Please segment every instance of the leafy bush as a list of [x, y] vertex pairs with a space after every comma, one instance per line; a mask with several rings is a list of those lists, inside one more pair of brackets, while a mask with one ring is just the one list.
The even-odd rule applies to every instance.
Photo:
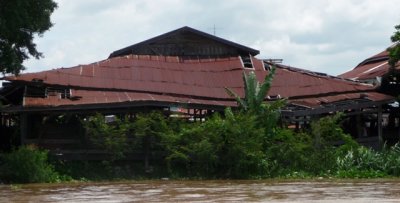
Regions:
[[[162, 137], [167, 136], [172, 133], [172, 129], [169, 127], [169, 123], [165, 117], [161, 112], [157, 111], [153, 111], [146, 114], [138, 114], [136, 119], [133, 124], [134, 135], [137, 140], [137, 147], [141, 147], [147, 150], [158, 149], [158, 150], [162, 149]], [[179, 125], [176, 120], [174, 125]]]
[[384, 149], [382, 153], [383, 158], [380, 164], [382, 164], [383, 169], [387, 174], [395, 176], [400, 176], [400, 144], [398, 143], [393, 146], [389, 148]]
[[304, 170], [308, 167], [307, 163], [309, 156], [312, 152], [312, 147], [310, 143], [310, 135], [303, 133], [296, 134], [292, 130], [288, 129], [279, 129], [274, 137], [271, 137], [268, 141], [267, 147], [265, 152], [269, 162], [275, 163], [274, 167], [270, 169], [269, 173], [273, 176], [281, 176], [288, 173], [292, 171], [299, 171]]
[[185, 128], [179, 133], [174, 135], [170, 140], [168, 147], [169, 154], [166, 159], [170, 171], [174, 174], [184, 172], [183, 175], [187, 174], [193, 176], [227, 178], [243, 178], [257, 176], [264, 173], [265, 165], [265, 157], [263, 151], [263, 129], [256, 127], [256, 116], [243, 113], [234, 114], [230, 109], [226, 109], [224, 118], [218, 115], [215, 115], [204, 122], [200, 124], [194, 124], [190, 127]]
[[[270, 163], [275, 163], [271, 169], [270, 167], [270, 174], [273, 176], [281, 176], [285, 177], [289, 174], [296, 174], [323, 175], [329, 173], [335, 170], [337, 164], [336, 157], [341, 155], [349, 150], [358, 148], [358, 144], [348, 135], [343, 132], [339, 125], [340, 115], [339, 115], [325, 117], [311, 123], [311, 129], [307, 131], [296, 133], [289, 129], [281, 129], [277, 128], [275, 131], [274, 136], [267, 136], [266, 155]], [[335, 146], [336, 141], [341, 141], [344, 143], [339, 147]]]
[[378, 152], [375, 152], [374, 150], [363, 147], [356, 148], [358, 149], [348, 151], [346, 155], [343, 157], [337, 157], [336, 164], [337, 162], [337, 169], [340, 170], [349, 170], [353, 169], [358, 170], [369, 170], [382, 171], [384, 166], [383, 163], [382, 154]]
[[[320, 119], [311, 123], [311, 127], [310, 134], [312, 138], [312, 144], [314, 152], [310, 157], [312, 165], [314, 172], [319, 172], [327, 170], [334, 170], [336, 163], [336, 157], [350, 150], [355, 149], [359, 147], [358, 143], [352, 139], [350, 135], [344, 133], [339, 123], [343, 115], [339, 113], [332, 116], [327, 116]], [[334, 146], [339, 144], [341, 146]]]
[[111, 161], [119, 159], [124, 158], [126, 151], [127, 153], [130, 149], [127, 142], [127, 134], [131, 128], [131, 123], [126, 118], [123, 122], [121, 119], [116, 118], [113, 123], [107, 123], [104, 116], [99, 113], [93, 116], [86, 120], [82, 121], [84, 127], [86, 131], [86, 135], [89, 137], [90, 141], [98, 147], [104, 149], [111, 154]]
[[[166, 147], [164, 143], [163, 138], [167, 138], [172, 132], [171, 128], [169, 127], [166, 119], [164, 115], [160, 112], [156, 111], [151, 112], [146, 114], [139, 114], [133, 124], [133, 128], [135, 137], [135, 148], [141, 150], [144, 155], [145, 166], [145, 170], [150, 170], [150, 160], [151, 152], [158, 151], [164, 151]], [[174, 124], [178, 125], [177, 123]]]
[[21, 183], [54, 182], [59, 181], [60, 177], [52, 165], [48, 163], [48, 151], [39, 150], [32, 146], [23, 146], [18, 149], [10, 153], [0, 155], [3, 162], [0, 168], [0, 178], [6, 182]]

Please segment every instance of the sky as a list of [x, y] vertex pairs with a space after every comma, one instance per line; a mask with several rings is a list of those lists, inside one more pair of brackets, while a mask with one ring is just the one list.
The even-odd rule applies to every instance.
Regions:
[[34, 38], [38, 50], [43, 53], [45, 57], [38, 60], [30, 59], [24, 62], [26, 68], [25, 72], [34, 72], [91, 63], [106, 59], [111, 52], [185, 26], [200, 30], [217, 36], [255, 49], [260, 50], [259, 59], [283, 59], [283, 64], [314, 71], [337, 75], [353, 68], [363, 60], [384, 50], [391, 45], [390, 37], [395, 31], [394, 26], [400, 23], [400, 0], [254, 0], [83, 0], [54, 0], [59, 4], [51, 18], [54, 26], [42, 36]]

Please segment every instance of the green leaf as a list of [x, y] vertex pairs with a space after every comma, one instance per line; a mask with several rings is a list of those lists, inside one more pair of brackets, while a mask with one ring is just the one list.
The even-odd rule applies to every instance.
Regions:
[[273, 78], [274, 78], [275, 74], [276, 67], [274, 65], [268, 75], [267, 74], [262, 85], [261, 86], [260, 90], [257, 96], [257, 101], [260, 103], [262, 103], [264, 100], [271, 87]]
[[245, 101], [241, 99], [241, 97], [235, 93], [235, 92], [228, 88], [225, 88], [226, 91], [228, 95], [235, 99], [240, 107], [241, 107], [246, 110], [247, 110], [247, 105]]

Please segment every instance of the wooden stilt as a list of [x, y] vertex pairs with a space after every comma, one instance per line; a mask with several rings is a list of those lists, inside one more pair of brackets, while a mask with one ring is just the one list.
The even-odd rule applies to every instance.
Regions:
[[383, 144], [382, 129], [382, 107], [380, 104], [378, 107], [378, 113], [377, 117], [378, 121], [377, 120], [378, 130], [378, 134], [379, 144], [379, 148], [382, 149], [384, 142]]
[[20, 134], [21, 132], [20, 137], [21, 145], [24, 145], [25, 143], [26, 138], [27, 140], [28, 134], [28, 115], [25, 113], [21, 113], [20, 128]]

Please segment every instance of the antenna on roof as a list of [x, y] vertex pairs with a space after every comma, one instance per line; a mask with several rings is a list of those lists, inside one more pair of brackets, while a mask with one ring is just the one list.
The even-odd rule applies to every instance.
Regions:
[[221, 28], [217, 28], [215, 24], [214, 24], [212, 28], [209, 28], [213, 30], [213, 35], [216, 36], [216, 30]]

